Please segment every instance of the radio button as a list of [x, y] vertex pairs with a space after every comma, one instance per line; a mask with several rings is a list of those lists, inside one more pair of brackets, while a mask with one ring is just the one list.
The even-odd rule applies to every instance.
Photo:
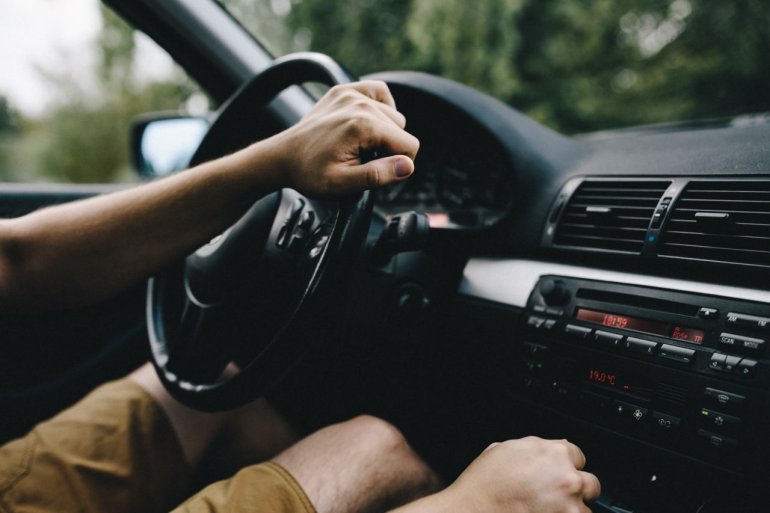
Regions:
[[725, 371], [726, 355], [721, 353], [714, 353], [711, 357], [709, 364], [709, 368], [713, 370], [720, 371]]
[[737, 373], [739, 376], [747, 378], [753, 376], [756, 371], [757, 361], [749, 359], [744, 359], [739, 362], [737, 369]]
[[667, 344], [663, 344], [660, 348], [658, 355], [662, 358], [682, 363], [692, 363], [695, 357], [695, 350], [684, 348]]
[[698, 317], [709, 320], [716, 319], [719, 317], [719, 310], [714, 308], [701, 307], [698, 312]]
[[652, 415], [653, 421], [653, 425], [656, 430], [660, 432], [668, 432], [678, 430], [681, 420], [677, 417], [669, 415], [659, 412], [654, 412]]
[[613, 409], [618, 416], [623, 419], [630, 420], [635, 423], [642, 423], [647, 417], [649, 413], [648, 409], [644, 407], [620, 401], [613, 401]]
[[620, 346], [624, 336], [617, 334], [605, 331], [597, 330], [594, 335], [594, 339], [597, 343], [606, 348], [616, 348]]
[[546, 319], [541, 328], [549, 331], [553, 329], [556, 323], [556, 320], [552, 319]]
[[546, 279], [541, 282], [539, 286], [540, 293], [548, 306], [562, 306], [567, 304], [570, 299], [570, 291], [568, 287], [564, 282], [560, 280]]
[[567, 324], [564, 329], [566, 335], [572, 338], [576, 339], [583, 340], [587, 339], [593, 330], [589, 328], [584, 327], [571, 324]]
[[530, 315], [527, 320], [527, 325], [533, 328], [537, 329], [541, 327], [546, 320], [545, 318], [533, 315]]
[[770, 318], [738, 313], [730, 312], [726, 315], [725, 324], [766, 331], [770, 330]]
[[646, 340], [633, 337], [627, 337], [624, 346], [627, 350], [631, 352], [649, 355], [654, 355], [656, 349], [658, 344], [654, 342]]
[[706, 440], [708, 444], [716, 448], [723, 449], [730, 447], [734, 447], [738, 445], [738, 443], [736, 439], [713, 433], [703, 429], [699, 429], [697, 433], [699, 436]]
[[738, 428], [742, 423], [742, 419], [734, 416], [725, 414], [705, 408], [701, 408], [701, 418], [705, 420], [707, 424], [714, 428], [722, 430], [733, 428]]
[[733, 407], [740, 407], [747, 401], [745, 396], [709, 387], [706, 387], [704, 391], [705, 396], [714, 403], [722, 406]]
[[728, 373], [732, 373], [734, 371], [741, 360], [741, 357], [728, 355], [725, 361], [724, 371]]
[[758, 352], [765, 346], [766, 340], [727, 333], [721, 333], [719, 340], [720, 344], [726, 347], [731, 348], [744, 349], [753, 352]]

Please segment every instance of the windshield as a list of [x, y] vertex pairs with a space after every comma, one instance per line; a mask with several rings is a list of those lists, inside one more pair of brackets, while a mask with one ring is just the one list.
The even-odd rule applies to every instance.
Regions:
[[374, 71], [411, 69], [433, 73], [458, 81], [492, 95], [559, 131], [572, 133], [643, 124], [729, 117], [770, 110], [770, 65], [770, 3], [765, 0], [737, 0], [726, 2], [699, 0], [564, 0], [554, 1], [530, 0], [227, 0], [223, 3], [277, 56], [291, 51], [312, 50], [330, 54], [360, 76]]

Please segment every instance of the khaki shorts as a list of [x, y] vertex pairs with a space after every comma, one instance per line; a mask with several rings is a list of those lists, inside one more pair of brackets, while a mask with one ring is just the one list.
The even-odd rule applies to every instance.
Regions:
[[[50, 420], [39, 425], [25, 437], [11, 442], [0, 448], [0, 513], [80, 512], [84, 513], [167, 512], [187, 496], [191, 473], [174, 432], [163, 411], [140, 386], [126, 379], [99, 387], [79, 403]], [[178, 506], [175, 512], [226, 512], [314, 513], [314, 508], [301, 488], [288, 472], [276, 463], [268, 462], [243, 469], [230, 479], [212, 484]]]

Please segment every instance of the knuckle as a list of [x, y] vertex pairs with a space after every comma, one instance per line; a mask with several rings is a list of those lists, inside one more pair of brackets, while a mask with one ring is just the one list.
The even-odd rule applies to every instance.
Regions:
[[354, 103], [361, 98], [360, 93], [353, 89], [347, 88], [340, 95], [343, 100], [348, 103]]
[[345, 84], [341, 84], [343, 85], [335, 85], [329, 89], [328, 93], [330, 96], [337, 97], [341, 96], [348, 88]]
[[555, 452], [561, 456], [568, 456], [570, 452], [570, 448], [567, 442], [561, 440], [554, 443], [553, 447]]
[[356, 134], [360, 135], [372, 133], [374, 131], [375, 123], [371, 115], [364, 113], [359, 112], [351, 118], [351, 123]]
[[369, 188], [378, 188], [381, 184], [381, 178], [379, 170], [376, 166], [371, 166], [366, 169], [365, 176], [366, 186]]
[[353, 106], [355, 110], [360, 111], [366, 113], [370, 113], [374, 110], [374, 106], [372, 105], [371, 101], [363, 97], [359, 97], [354, 100]]
[[564, 492], [570, 495], [576, 495], [581, 493], [583, 488], [583, 481], [580, 476], [577, 472], [568, 472], [561, 476], [559, 483], [559, 488]]
[[354, 116], [349, 118], [345, 124], [345, 133], [349, 136], [354, 137], [358, 137], [364, 133], [361, 117]]

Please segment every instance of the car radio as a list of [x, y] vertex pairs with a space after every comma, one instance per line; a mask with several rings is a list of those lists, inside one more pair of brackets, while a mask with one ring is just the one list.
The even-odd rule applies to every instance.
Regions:
[[538, 402], [607, 429], [693, 457], [741, 470], [764, 468], [768, 473], [766, 433], [770, 368], [766, 347], [770, 338], [770, 305], [661, 289], [556, 276], [542, 276], [531, 293], [522, 322], [517, 384]]

